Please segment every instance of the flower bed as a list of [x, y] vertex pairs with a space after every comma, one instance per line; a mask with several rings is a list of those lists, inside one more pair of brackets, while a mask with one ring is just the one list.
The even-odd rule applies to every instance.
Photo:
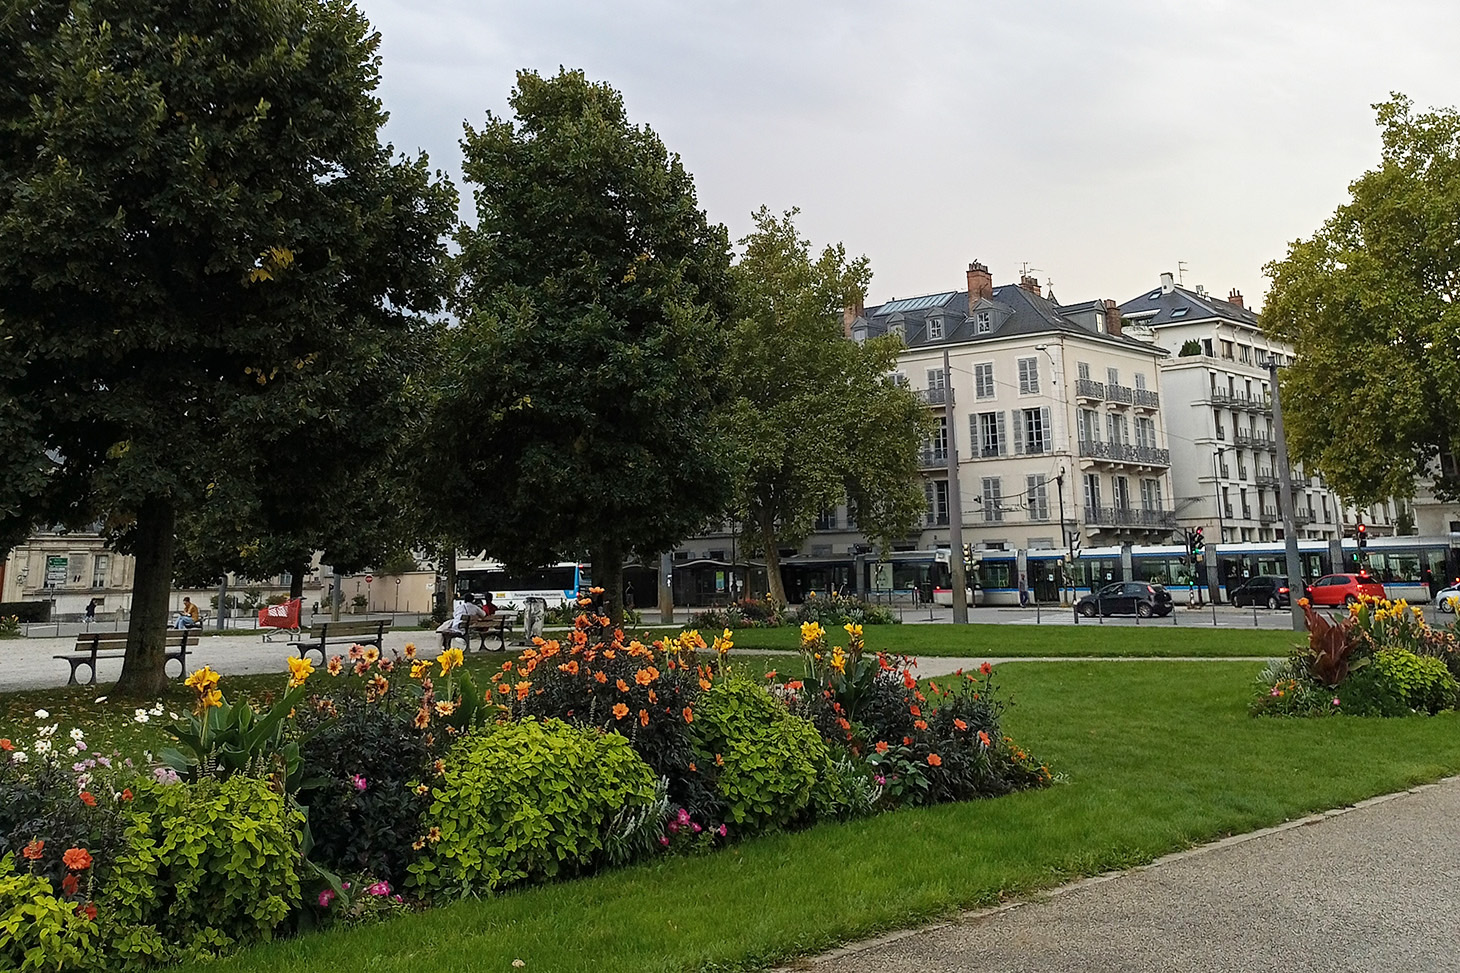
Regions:
[[822, 595], [810, 591], [804, 601], [794, 611], [772, 599], [760, 600], [752, 598], [742, 599], [722, 608], [713, 608], [692, 616], [691, 625], [701, 628], [772, 628], [816, 622], [825, 626], [838, 626], [846, 624], [870, 625], [899, 624], [899, 619], [890, 607], [833, 592]]
[[1295, 650], [1286, 660], [1270, 662], [1258, 678], [1258, 687], [1251, 709], [1254, 715], [1301, 716], [1339, 715], [1394, 716], [1437, 713], [1460, 705], [1460, 640], [1454, 628], [1432, 628], [1425, 623], [1421, 611], [1403, 602], [1363, 597], [1344, 616], [1331, 619], [1314, 610], [1305, 598], [1300, 601], [1308, 623], [1309, 645]]
[[178, 744], [146, 766], [90, 753], [83, 735], [46, 724], [26, 746], [0, 740], [0, 855], [0, 963], [21, 968], [76, 969], [162, 964], [225, 953], [243, 945], [327, 924], [365, 922], [460, 897], [591, 872], [655, 855], [702, 852], [759, 833], [920, 804], [996, 795], [1049, 782], [1048, 771], [1001, 733], [991, 670], [921, 685], [905, 660], [865, 650], [860, 625], [846, 624], [846, 646], [831, 645], [820, 623], [802, 625], [806, 678], [781, 684], [732, 664], [733, 633], [727, 629], [708, 644], [694, 631], [649, 644], [628, 638], [586, 604], [567, 639], [538, 642], [479, 687], [454, 649], [431, 661], [354, 646], [322, 667], [292, 658], [286, 685], [259, 709], [229, 699], [219, 676], [205, 667], [188, 678], [197, 705], [168, 731]]

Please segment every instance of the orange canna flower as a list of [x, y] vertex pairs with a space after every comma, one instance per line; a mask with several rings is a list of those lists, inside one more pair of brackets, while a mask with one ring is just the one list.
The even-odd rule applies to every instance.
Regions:
[[91, 867], [93, 861], [92, 857], [86, 849], [73, 847], [67, 850], [62, 857], [64, 864], [73, 871], [83, 871]]
[[942, 760], [940, 756], [936, 754], [930, 754], [927, 759], [927, 763], [931, 766], [936, 767], [941, 766]]
[[989, 736], [986, 731], [978, 731], [978, 738], [982, 746], [986, 747], [990, 746], [991, 741]]
[[961, 719], [955, 719], [954, 722], [955, 728], [961, 731], [968, 729], [966, 722]]
[[916, 729], [921, 730], [927, 730], [927, 724], [925, 720], [920, 719], [915, 721], [914, 725]]
[[629, 687], [625, 681], [621, 678], [616, 680], [616, 687], [621, 692], [625, 692], [629, 691]]
[[884, 741], [878, 741], [875, 748], [879, 754], [885, 754], [889, 749], [889, 745]]
[[641, 727], [642, 726], [647, 726], [649, 721], [649, 715], [646, 709], [641, 709], [638, 714]]
[[691, 707], [685, 707], [682, 711], [682, 715], [686, 723], [693, 723], [693, 715]]
[[600, 684], [606, 683], [607, 679], [606, 674], [601, 671], [595, 671], [593, 674], [594, 680]]
[[912, 715], [920, 717], [922, 715], [921, 712], [920, 707], [916, 705], [912, 705], [909, 710]]
[[979, 670], [981, 674], [988, 675], [992, 673], [993, 669], [992, 664], [985, 662], [980, 665]]
[[89, 807], [96, 807], [97, 801], [94, 795], [88, 791], [82, 791], [79, 796], [81, 801]]
[[34, 839], [23, 847], [21, 855], [28, 860], [37, 861], [42, 857], [45, 845], [45, 841], [38, 839]]

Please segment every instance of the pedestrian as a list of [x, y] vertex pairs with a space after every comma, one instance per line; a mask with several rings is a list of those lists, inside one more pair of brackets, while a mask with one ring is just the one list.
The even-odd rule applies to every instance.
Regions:
[[98, 605], [98, 599], [92, 598], [85, 608], [85, 621], [88, 625], [95, 621], [96, 609]]

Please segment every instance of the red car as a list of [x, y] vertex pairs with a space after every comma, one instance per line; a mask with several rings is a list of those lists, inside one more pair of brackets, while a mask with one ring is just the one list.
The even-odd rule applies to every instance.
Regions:
[[1322, 577], [1307, 587], [1307, 597], [1313, 606], [1345, 606], [1358, 602], [1363, 595], [1381, 599], [1387, 597], [1384, 587], [1376, 578], [1366, 574], [1333, 574]]

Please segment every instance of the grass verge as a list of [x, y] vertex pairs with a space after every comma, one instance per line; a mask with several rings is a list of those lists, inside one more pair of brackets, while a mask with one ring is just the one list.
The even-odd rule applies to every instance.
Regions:
[[753, 968], [1049, 886], [1077, 876], [1138, 864], [1183, 847], [1430, 780], [1460, 769], [1460, 718], [1269, 720], [1245, 715], [1256, 667], [1249, 663], [1152, 662], [1112, 665], [1022, 663], [1000, 667], [1001, 684], [1019, 703], [1007, 715], [1006, 729], [1069, 780], [1047, 790], [993, 800], [907, 811], [754, 840], [705, 857], [666, 859], [589, 878], [441, 908], [400, 921], [268, 944], [207, 967], [210, 973], [377, 970], [398, 973], [510, 970], [516, 958], [530, 971], [641, 971], [722, 970]]

